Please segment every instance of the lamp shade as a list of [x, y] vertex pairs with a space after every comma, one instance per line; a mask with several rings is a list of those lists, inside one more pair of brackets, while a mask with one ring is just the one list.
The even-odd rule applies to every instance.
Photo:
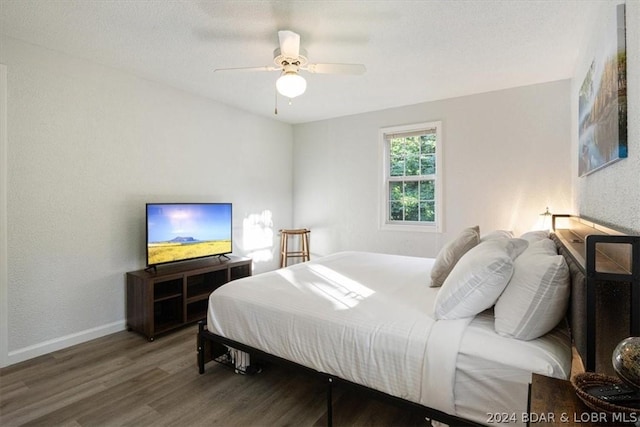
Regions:
[[276, 83], [276, 87], [279, 93], [284, 96], [290, 98], [294, 98], [304, 93], [306, 89], [306, 80], [301, 76], [294, 72], [287, 72], [280, 77], [279, 77]]

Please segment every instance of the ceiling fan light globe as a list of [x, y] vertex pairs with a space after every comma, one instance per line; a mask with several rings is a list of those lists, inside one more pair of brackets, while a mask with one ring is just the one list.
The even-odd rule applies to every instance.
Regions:
[[305, 92], [307, 84], [305, 79], [301, 76], [295, 73], [287, 73], [278, 78], [276, 85], [277, 91], [282, 95], [286, 97], [291, 99], [303, 94]]

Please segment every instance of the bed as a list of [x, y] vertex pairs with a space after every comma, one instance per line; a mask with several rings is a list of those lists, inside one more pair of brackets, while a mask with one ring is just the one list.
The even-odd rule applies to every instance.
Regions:
[[[532, 372], [564, 379], [570, 377], [572, 360], [570, 327], [564, 316], [568, 305], [570, 280], [567, 256], [556, 256], [555, 263], [566, 269], [566, 302], [562, 301], [562, 292], [552, 294], [563, 313], [537, 337], [530, 329], [517, 339], [517, 334], [504, 328], [498, 334], [496, 320], [513, 305], [511, 301], [501, 305], [495, 302], [508, 292], [499, 286], [489, 292], [482, 288], [481, 303], [473, 302], [478, 313], [468, 316], [469, 301], [479, 297], [463, 287], [465, 297], [450, 307], [446, 304], [457, 298], [445, 284], [454, 280], [473, 282], [475, 271], [470, 277], [468, 258], [475, 254], [476, 269], [491, 264], [483, 255], [486, 247], [518, 246], [510, 254], [512, 265], [531, 248], [540, 246], [541, 237], [499, 235], [480, 237], [478, 230], [478, 242], [455, 259], [442, 286], [433, 286], [435, 270], [441, 269], [443, 262], [441, 254], [435, 259], [362, 252], [341, 252], [282, 269], [234, 281], [218, 289], [210, 295], [206, 326], [203, 322], [198, 332], [199, 372], [204, 372], [207, 344], [216, 343], [218, 349], [211, 357], [228, 352], [228, 347], [250, 353], [241, 370], [263, 358], [289, 364], [303, 369], [328, 383], [327, 414], [331, 425], [331, 390], [337, 383], [345, 383], [369, 390], [391, 400], [423, 409], [426, 417], [452, 425], [481, 425], [490, 423], [493, 413], [521, 414], [527, 412], [528, 388]], [[562, 242], [545, 237], [555, 249]], [[507, 284], [516, 272], [512, 270], [508, 275]]]

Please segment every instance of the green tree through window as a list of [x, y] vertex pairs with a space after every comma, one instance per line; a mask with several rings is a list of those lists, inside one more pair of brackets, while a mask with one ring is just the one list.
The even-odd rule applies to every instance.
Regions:
[[402, 132], [402, 128], [392, 128], [383, 133], [385, 149], [385, 182], [387, 195], [385, 200], [386, 224], [414, 224], [435, 225], [437, 218], [437, 187], [438, 168], [437, 149], [439, 123], [435, 124], [425, 124], [423, 129], [413, 129]]

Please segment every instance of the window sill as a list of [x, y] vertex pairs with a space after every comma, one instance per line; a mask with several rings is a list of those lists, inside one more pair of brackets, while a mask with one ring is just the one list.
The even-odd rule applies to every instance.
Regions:
[[418, 232], [433, 233], [442, 231], [440, 226], [436, 224], [426, 224], [422, 225], [414, 224], [404, 224], [388, 223], [384, 223], [380, 225], [380, 230], [385, 231], [413, 232]]

